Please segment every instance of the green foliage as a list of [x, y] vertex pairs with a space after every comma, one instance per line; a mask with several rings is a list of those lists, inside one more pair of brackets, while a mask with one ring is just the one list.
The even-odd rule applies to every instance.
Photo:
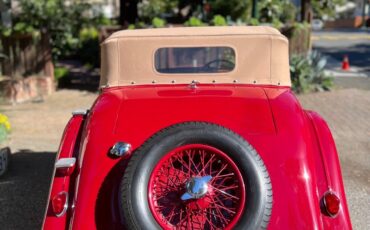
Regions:
[[199, 18], [194, 17], [190, 17], [192, 18], [188, 18], [190, 19], [188, 20], [183, 24], [186, 26], [194, 27], [205, 26], [206, 24], [202, 22]]
[[311, 0], [311, 4], [315, 17], [323, 19], [323, 17], [327, 16], [330, 17], [335, 17], [335, 6], [339, 6], [344, 4], [347, 0]]
[[78, 54], [81, 60], [84, 64], [88, 64], [94, 67], [98, 67], [100, 63], [100, 53], [99, 38], [99, 34], [98, 30], [94, 27], [88, 27], [81, 29], [81, 30], [79, 34], [79, 50]]
[[173, 12], [173, 9], [177, 7], [179, 1], [177, 0], [143, 0], [138, 3], [138, 12], [140, 19], [145, 21], [147, 23], [151, 23], [153, 18], [158, 17], [160, 17], [162, 14], [169, 13]]
[[131, 30], [136, 29], [141, 29], [146, 28], [149, 26], [144, 22], [142, 21], [138, 21], [140, 22], [136, 22], [135, 24], [130, 24], [127, 29]]
[[100, 25], [98, 26], [107, 26], [116, 25], [117, 23], [117, 22], [106, 17], [102, 14], [100, 14], [100, 15], [94, 18], [93, 17], [92, 24], [92, 25], [96, 26]]
[[215, 15], [212, 20], [211, 23], [212, 21], [212, 25], [217, 26], [227, 26], [227, 22], [225, 18], [221, 15]]
[[7, 132], [5, 127], [2, 125], [0, 125], [0, 144], [7, 140], [8, 134], [8, 132]]
[[279, 20], [284, 23], [293, 23], [296, 21], [298, 10], [295, 5], [290, 2], [292, 1], [282, 1], [282, 12], [280, 16], [279, 15]]
[[65, 67], [55, 67], [54, 72], [55, 80], [57, 81], [64, 77], [68, 76], [69, 72], [69, 69]]
[[132, 30], [136, 28], [135, 24], [130, 24], [127, 28], [128, 30]]
[[11, 126], [7, 116], [4, 116], [6, 115], [0, 113], [0, 144], [6, 140], [7, 140], [9, 134], [11, 129]]
[[247, 22], [248, 25], [257, 26], [260, 24], [258, 19], [254, 18], [250, 18]]
[[166, 23], [166, 21], [160, 18], [156, 17], [155, 16], [152, 20], [152, 25], [154, 28], [158, 28], [165, 27]]
[[211, 6], [212, 12], [213, 13], [217, 15], [217, 14], [225, 16], [229, 15], [230, 16], [232, 20], [236, 21], [237, 19], [241, 19], [245, 21], [249, 16], [251, 11], [251, 0], [241, 0], [243, 1], [237, 0], [226, 0], [228, 1], [222, 0], [211, 0], [207, 2], [209, 2]]
[[275, 27], [279, 25], [277, 24], [286, 23], [291, 23], [295, 21], [296, 13], [297, 12], [296, 8], [293, 3], [289, 0], [263, 0], [259, 2], [258, 6], [259, 10], [259, 18], [260, 22], [267, 23], [273, 23]]
[[326, 75], [324, 71], [327, 61], [319, 52], [313, 52], [307, 55], [293, 55], [290, 60], [290, 70], [292, 82], [292, 88], [295, 92], [299, 93], [303, 93], [315, 91], [324, 91], [332, 89], [333, 83], [332, 78]]
[[82, 28], [79, 33], [79, 38], [81, 43], [82, 43], [88, 40], [93, 39], [98, 39], [99, 35], [99, 31], [94, 27], [85, 27], [87, 28]]
[[33, 26], [23, 22], [18, 22], [14, 25], [13, 29], [15, 32], [22, 33], [31, 33], [35, 31], [34, 27]]
[[13, 16], [14, 26], [11, 32], [5, 31], [3, 32], [10, 34], [17, 32], [23, 33], [35, 31], [50, 34], [50, 41], [53, 48], [52, 50], [54, 59], [69, 52], [72, 49], [76, 48], [78, 35], [81, 28], [85, 26], [86, 24], [91, 23], [89, 19], [83, 16], [85, 11], [89, 9], [89, 5], [84, 3], [74, 3], [67, 6], [65, 5], [65, 1], [61, 0], [20, 0], [19, 5], [21, 9], [19, 13]]
[[271, 24], [272, 26], [273, 27], [279, 30], [285, 25], [278, 19], [274, 18]]

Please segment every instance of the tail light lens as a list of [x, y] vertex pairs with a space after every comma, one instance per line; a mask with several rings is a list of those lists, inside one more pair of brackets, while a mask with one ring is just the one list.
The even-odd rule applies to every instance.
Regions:
[[324, 214], [325, 214], [331, 217], [335, 217], [338, 213], [340, 209], [340, 200], [338, 196], [334, 193], [330, 191], [326, 193], [325, 193], [322, 199], [322, 207]]
[[54, 213], [57, 217], [63, 216], [66, 212], [68, 207], [68, 193], [66, 192], [61, 192], [59, 193], [53, 197], [51, 201], [52, 209]]

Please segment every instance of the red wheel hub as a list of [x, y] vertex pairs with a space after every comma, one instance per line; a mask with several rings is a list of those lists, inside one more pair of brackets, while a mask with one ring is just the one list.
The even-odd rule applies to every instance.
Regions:
[[191, 144], [176, 148], [164, 156], [154, 168], [149, 181], [148, 196], [150, 209], [154, 217], [163, 229], [231, 229], [238, 221], [242, 214], [245, 203], [245, 189], [243, 179], [240, 171], [231, 158], [223, 152], [213, 147], [202, 144]]

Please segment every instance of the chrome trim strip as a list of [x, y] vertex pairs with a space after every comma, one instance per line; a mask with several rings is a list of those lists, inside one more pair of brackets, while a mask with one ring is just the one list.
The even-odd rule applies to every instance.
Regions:
[[78, 115], [87, 115], [89, 111], [90, 110], [84, 109], [79, 109], [72, 112], [72, 114], [73, 116]]
[[55, 167], [56, 169], [63, 168], [70, 168], [74, 167], [76, 162], [76, 158], [72, 157], [73, 158], [64, 158], [58, 159], [56, 163], [55, 162]]

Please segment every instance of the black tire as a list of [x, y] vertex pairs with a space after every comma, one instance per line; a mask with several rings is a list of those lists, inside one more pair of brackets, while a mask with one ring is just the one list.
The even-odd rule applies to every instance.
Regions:
[[213, 124], [201, 122], [189, 122], [175, 125], [160, 131], [154, 135], [141, 146], [133, 155], [129, 162], [121, 183], [119, 197], [120, 195], [120, 202], [121, 214], [124, 220], [127, 229], [161, 229], [154, 218], [149, 208], [148, 195], [148, 184], [151, 173], [158, 161], [168, 152], [177, 147], [188, 144], [206, 144], [214, 147], [228, 154], [231, 159], [236, 163], [243, 176], [243, 179], [246, 186], [246, 193], [247, 201], [242, 216], [234, 229], [263, 229], [267, 227], [270, 218], [272, 207], [272, 191], [271, 182], [266, 168], [262, 160], [255, 150], [241, 137], [230, 130], [220, 126]]

